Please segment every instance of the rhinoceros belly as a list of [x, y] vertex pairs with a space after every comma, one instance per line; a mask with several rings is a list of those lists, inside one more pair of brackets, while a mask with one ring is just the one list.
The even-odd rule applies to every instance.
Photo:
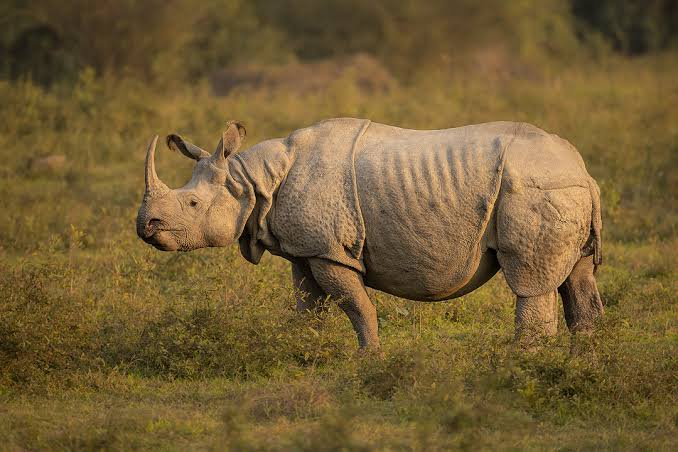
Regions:
[[504, 154], [516, 130], [515, 123], [491, 123], [452, 129], [432, 131], [414, 131], [372, 123], [362, 138], [355, 155], [355, 170], [358, 195], [366, 232], [363, 257], [366, 270], [365, 279], [367, 285], [405, 298], [421, 300], [441, 300], [468, 293], [490, 278], [499, 269], [494, 252], [482, 238], [491, 232], [488, 228], [501, 181]]

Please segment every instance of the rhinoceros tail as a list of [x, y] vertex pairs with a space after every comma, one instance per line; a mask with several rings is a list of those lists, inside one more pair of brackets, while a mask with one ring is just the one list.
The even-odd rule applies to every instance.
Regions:
[[597, 184], [593, 178], [589, 178], [589, 186], [591, 194], [592, 204], [591, 226], [592, 242], [594, 261], [595, 268], [602, 264], [602, 238], [601, 234], [602, 230], [602, 221], [600, 197], [600, 190]]

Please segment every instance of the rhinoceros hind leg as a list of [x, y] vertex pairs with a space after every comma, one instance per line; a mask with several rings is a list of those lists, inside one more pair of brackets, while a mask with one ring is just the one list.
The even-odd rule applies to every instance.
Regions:
[[586, 256], [579, 260], [565, 281], [558, 289], [563, 301], [565, 319], [569, 329], [572, 333], [581, 332], [588, 332], [593, 328], [595, 320], [603, 314], [604, 310], [594, 275], [594, 269], [593, 256]]
[[356, 271], [337, 263], [318, 258], [310, 258], [308, 261], [313, 275], [318, 284], [330, 298], [339, 302], [339, 306], [349, 318], [357, 335], [359, 346], [363, 348], [378, 349], [379, 345], [377, 317], [376, 309], [370, 300], [366, 292], [362, 276]]
[[298, 312], [313, 311], [319, 311], [322, 307], [322, 303], [328, 296], [317, 283], [312, 273], [308, 263], [305, 259], [301, 259], [292, 263], [292, 273], [293, 285], [296, 291], [296, 308]]
[[509, 286], [518, 296], [529, 297], [541, 295], [548, 291], [555, 291], [581, 257], [581, 251], [590, 235], [591, 223], [591, 202], [589, 189], [575, 186], [556, 190], [543, 190], [535, 188], [523, 188], [521, 192], [504, 194], [499, 205], [497, 213], [497, 257]]
[[517, 297], [516, 310], [515, 316], [516, 330], [515, 336], [517, 341], [527, 344], [532, 344], [541, 338], [552, 336], [557, 333], [558, 319], [557, 294], [555, 290], [542, 295], [531, 297]]

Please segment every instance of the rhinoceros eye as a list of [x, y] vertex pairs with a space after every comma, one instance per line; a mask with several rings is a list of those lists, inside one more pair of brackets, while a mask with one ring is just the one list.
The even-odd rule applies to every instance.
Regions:
[[196, 207], [198, 205], [198, 201], [194, 199], [192, 199], [189, 201], [189, 205], [192, 207]]

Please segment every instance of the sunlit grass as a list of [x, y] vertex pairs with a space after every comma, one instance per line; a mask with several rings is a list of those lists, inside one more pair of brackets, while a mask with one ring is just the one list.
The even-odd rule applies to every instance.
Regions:
[[[343, 444], [350, 448], [635, 449], [675, 449], [678, 431], [678, 314], [676, 310], [676, 160], [678, 153], [678, 87], [674, 75], [677, 62], [667, 58], [608, 63], [607, 67], [571, 69], [557, 76], [534, 80], [433, 79], [386, 94], [363, 96], [348, 79], [340, 80], [323, 96], [294, 97], [284, 93], [243, 92], [213, 99], [204, 87], [160, 95], [133, 81], [106, 81], [84, 73], [76, 89], [58, 88], [46, 92], [28, 83], [0, 82], [0, 197], [3, 201], [0, 236], [0, 437], [9, 449], [36, 448], [204, 448], [331, 449]], [[162, 254], [135, 238], [134, 219], [143, 188], [143, 150], [151, 135], [177, 132], [211, 150], [226, 119], [240, 118], [248, 127], [248, 143], [288, 133], [322, 118], [343, 115], [359, 116], [404, 127], [439, 128], [502, 119], [530, 121], [569, 140], [578, 147], [603, 192], [606, 258], [597, 280], [608, 312], [594, 336], [572, 341], [561, 320], [561, 333], [548, 345], [530, 354], [512, 348], [513, 297], [500, 276], [463, 299], [437, 304], [414, 303], [374, 292], [386, 358], [379, 360], [355, 354], [355, 340], [349, 323], [335, 306], [319, 316], [297, 316], [287, 263], [269, 256], [257, 267], [244, 262], [235, 247], [180, 254]], [[166, 150], [158, 155], [160, 176], [173, 187], [185, 183], [191, 170], [190, 161]], [[27, 163], [32, 156], [64, 153], [67, 165], [57, 171], [32, 172]]]

